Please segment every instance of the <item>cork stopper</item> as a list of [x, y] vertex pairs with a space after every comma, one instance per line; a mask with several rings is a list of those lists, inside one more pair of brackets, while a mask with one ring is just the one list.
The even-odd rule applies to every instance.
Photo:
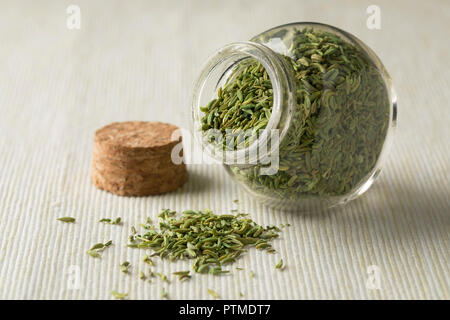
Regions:
[[[184, 163], [176, 164], [171, 159], [172, 149], [181, 142], [181, 135], [176, 140], [171, 135], [178, 130], [177, 126], [159, 122], [137, 122], [123, 122], [110, 124], [96, 131], [94, 138], [92, 169], [91, 177], [94, 186], [120, 196], [146, 196], [159, 194], [175, 190], [187, 181], [187, 171]], [[182, 149], [178, 155], [182, 156]]]

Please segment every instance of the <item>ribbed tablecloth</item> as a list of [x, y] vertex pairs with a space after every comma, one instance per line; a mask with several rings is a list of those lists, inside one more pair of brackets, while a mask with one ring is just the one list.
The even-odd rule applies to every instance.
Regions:
[[[449, 1], [150, 1], [0, 1], [0, 299], [111, 299], [111, 290], [128, 293], [130, 299], [159, 299], [162, 287], [174, 299], [212, 299], [206, 289], [213, 289], [224, 299], [449, 299], [449, 229], [450, 221], [449, 146], [450, 56], [449, 50], [450, 10]], [[90, 164], [94, 131], [109, 122], [129, 120], [162, 121], [189, 128], [192, 89], [205, 59], [216, 49], [230, 42], [246, 40], [271, 27], [295, 21], [313, 21], [331, 24], [355, 34], [377, 53], [392, 76], [399, 99], [399, 118], [394, 145], [380, 177], [366, 194], [346, 206], [324, 212], [290, 213], [264, 207], [241, 191], [218, 165], [189, 165], [190, 179], [182, 189], [166, 195], [142, 198], [118, 197], [96, 189], [90, 184]], [[180, 283], [170, 273], [190, 267], [188, 262], [172, 263], [157, 260], [154, 270], [169, 275], [171, 282], [167, 285], [156, 279], [151, 284], [138, 279], [139, 271], [148, 269], [142, 261], [145, 252], [125, 247], [131, 226], [144, 221], [147, 216], [154, 219], [163, 207], [176, 210], [209, 208], [218, 213], [228, 213], [235, 208], [248, 213], [261, 225], [291, 223], [274, 243], [277, 255], [252, 250], [235, 264], [245, 269], [226, 276], [194, 275], [191, 280]], [[367, 29], [367, 7], [373, 3], [381, 9], [381, 30]], [[79, 6], [81, 13], [81, 29], [67, 29], [67, 7], [72, 4]], [[112, 239], [114, 243], [98, 260], [88, 256], [85, 251], [94, 244]], [[120, 217], [124, 221], [121, 226], [101, 224], [98, 219]], [[78, 220], [74, 225], [55, 221], [60, 216], [72, 216]], [[132, 265], [129, 275], [121, 273], [119, 265], [127, 259]], [[282, 257], [287, 267], [277, 272], [274, 267]]]

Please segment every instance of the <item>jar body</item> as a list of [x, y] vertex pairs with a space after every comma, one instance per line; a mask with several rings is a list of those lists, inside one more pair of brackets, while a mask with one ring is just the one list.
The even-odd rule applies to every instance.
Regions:
[[277, 171], [264, 175], [260, 169], [268, 167], [266, 163], [225, 164], [226, 171], [248, 192], [262, 202], [270, 206], [296, 210], [314, 210], [344, 203], [359, 196], [367, 190], [378, 175], [391, 142], [396, 120], [396, 99], [389, 76], [380, 61], [372, 51], [354, 36], [330, 26], [312, 23], [295, 23], [270, 29], [251, 39], [250, 43], [261, 44], [270, 50], [268, 60], [276, 60], [271, 54], [275, 52], [283, 67], [275, 67], [270, 76], [273, 86], [274, 99], [271, 117], [277, 118], [275, 122], [266, 126], [271, 130], [279, 130], [279, 140], [277, 144]]

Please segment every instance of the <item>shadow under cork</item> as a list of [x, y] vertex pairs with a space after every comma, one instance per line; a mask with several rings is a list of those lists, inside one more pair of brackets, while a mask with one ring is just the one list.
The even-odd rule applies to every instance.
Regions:
[[176, 194], [180, 196], [185, 196], [187, 195], [192, 196], [196, 196], [203, 193], [210, 191], [216, 192], [217, 183], [215, 183], [213, 177], [205, 170], [201, 170], [200, 165], [195, 166], [188, 166], [188, 179], [182, 187], [175, 191]]

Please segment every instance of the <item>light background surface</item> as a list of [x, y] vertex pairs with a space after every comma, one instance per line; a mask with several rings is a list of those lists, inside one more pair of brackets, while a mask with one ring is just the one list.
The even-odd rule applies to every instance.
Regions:
[[[0, 299], [111, 299], [110, 290], [129, 293], [130, 299], [159, 299], [162, 286], [173, 299], [210, 299], [206, 289], [214, 289], [225, 299], [239, 299], [239, 291], [248, 299], [410, 299], [449, 298], [449, 216], [450, 212], [449, 147], [450, 56], [449, 51], [450, 1], [91, 1], [72, 0], [68, 1], [0, 1]], [[331, 24], [355, 34], [377, 53], [392, 76], [399, 98], [399, 119], [394, 146], [380, 177], [365, 195], [342, 208], [306, 214], [290, 213], [265, 208], [243, 194], [219, 166], [190, 166], [190, 181], [179, 191], [165, 195], [138, 199], [117, 197], [96, 189], [90, 184], [90, 166], [93, 134], [96, 129], [113, 121], [136, 120], [159, 120], [187, 127], [193, 84], [206, 58], [216, 49], [230, 42], [245, 40], [271, 27], [294, 21], [315, 21]], [[138, 279], [144, 252], [125, 247], [131, 225], [144, 221], [147, 216], [154, 218], [162, 207], [179, 210], [210, 208], [219, 213], [227, 213], [237, 207], [262, 224], [291, 223], [274, 245], [279, 254], [270, 255], [252, 250], [236, 264], [246, 269], [221, 277], [195, 275], [191, 281], [180, 283], [172, 276], [170, 286], [155, 280], [152, 285]], [[66, 9], [70, 3], [81, 7], [81, 30], [67, 30]], [[371, 3], [381, 7], [381, 30], [368, 30], [366, 9]], [[366, 287], [367, 267], [377, 265], [381, 273], [381, 289], [372, 291]], [[101, 259], [92, 259], [85, 252], [93, 244], [111, 239], [115, 245], [105, 251]], [[156, 270], [167, 274], [186, 268], [188, 264], [157, 261]], [[118, 216], [125, 220], [122, 227], [97, 223], [100, 218]], [[133, 264], [129, 276], [120, 272], [119, 264], [127, 259]], [[76, 216], [77, 224], [65, 224], [55, 220], [62, 216]], [[79, 269], [80, 289], [71, 289], [71, 277]], [[274, 266], [282, 256], [287, 263], [284, 271], [275, 271]], [[250, 279], [249, 270], [254, 270], [255, 277]]]

